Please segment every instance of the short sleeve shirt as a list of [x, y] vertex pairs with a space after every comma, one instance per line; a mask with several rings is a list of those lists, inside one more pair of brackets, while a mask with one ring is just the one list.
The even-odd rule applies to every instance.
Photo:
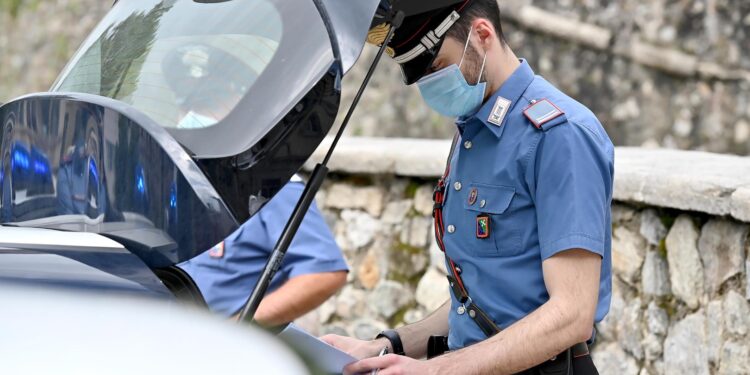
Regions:
[[[194, 279], [211, 310], [225, 316], [232, 316], [240, 311], [253, 289], [304, 188], [304, 184], [300, 182], [288, 182], [264, 207], [221, 243], [196, 257], [179, 265], [184, 270]], [[315, 203], [313, 202], [287, 252], [281, 267], [273, 279], [268, 292], [272, 292], [289, 279], [300, 275], [349, 270], [331, 232]]]
[[[602, 263], [596, 321], [602, 320], [609, 310], [611, 291], [611, 207], [614, 171], [614, 147], [595, 115], [584, 106], [561, 92], [541, 77], [536, 75], [524, 59], [520, 66], [474, 115], [457, 121], [460, 138], [453, 155], [443, 213], [445, 227], [444, 242], [447, 254], [460, 266], [462, 280], [472, 300], [488, 314], [501, 329], [506, 328], [543, 305], [549, 298], [543, 277], [542, 262], [562, 251], [579, 248], [602, 256]], [[452, 295], [452, 308], [449, 317], [449, 347], [458, 349], [485, 339], [485, 335]]]

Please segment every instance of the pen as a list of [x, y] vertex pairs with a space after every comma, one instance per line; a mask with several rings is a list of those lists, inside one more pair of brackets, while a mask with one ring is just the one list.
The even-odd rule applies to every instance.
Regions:
[[[380, 352], [378, 356], [379, 357], [383, 356], [388, 353], [387, 347], [383, 347], [383, 348]], [[378, 373], [379, 369], [376, 368], [371, 371], [370, 375], [375, 375]]]

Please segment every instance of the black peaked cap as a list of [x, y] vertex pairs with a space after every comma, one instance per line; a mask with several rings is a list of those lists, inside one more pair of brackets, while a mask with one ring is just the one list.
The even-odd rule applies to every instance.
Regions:
[[[393, 38], [388, 45], [387, 52], [400, 65], [405, 83], [410, 86], [425, 75], [432, 64], [445, 38], [445, 33], [460, 16], [471, 0], [395, 0], [393, 7], [404, 11], [406, 15], [400, 27], [395, 30]], [[379, 24], [372, 28], [368, 36], [368, 43], [381, 46], [391, 25], [385, 24]]]

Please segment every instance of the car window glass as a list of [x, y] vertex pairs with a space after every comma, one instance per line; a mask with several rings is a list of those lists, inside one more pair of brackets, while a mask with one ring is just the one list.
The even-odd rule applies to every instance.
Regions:
[[264, 71], [278, 50], [284, 25], [275, 5], [265, 0], [243, 1], [232, 1], [210, 4], [187, 1], [132, 0], [119, 3], [120, 11], [110, 13], [100, 26], [105, 28], [82, 49], [82, 53], [55, 84], [52, 91], [81, 92], [104, 96], [128, 103], [146, 114], [164, 127], [185, 129], [209, 127], [219, 122], [231, 112]]

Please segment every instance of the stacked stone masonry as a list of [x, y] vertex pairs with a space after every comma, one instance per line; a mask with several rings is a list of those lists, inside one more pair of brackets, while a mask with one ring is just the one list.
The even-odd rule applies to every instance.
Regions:
[[[500, 4], [507, 41], [520, 57], [527, 58], [538, 73], [592, 109], [598, 116], [617, 145], [694, 149], [747, 155], [750, 151], [750, 38], [750, 2], [742, 0], [715, 0], [685, 1], [663, 0], [501, 0]], [[26, 93], [46, 90], [82, 40], [109, 8], [111, 1], [85, 0], [37, 1], [33, 0], [0, 0], [0, 103]], [[407, 87], [400, 83], [398, 66], [387, 58], [376, 72], [349, 129], [349, 135], [433, 138], [449, 138], [453, 132], [450, 119], [440, 117], [424, 105], [415, 86]], [[369, 47], [357, 65], [344, 80], [344, 102], [349, 104], [375, 51]]]
[[[616, 145], [702, 150], [747, 155], [750, 151], [750, 58], [746, 51], [750, 50], [750, 2], [736, 0], [681, 1], [656, 0], [505, 0], [499, 1], [506, 40], [518, 56], [527, 59], [536, 72], [591, 109], [599, 118]], [[440, 117], [423, 105], [416, 87], [405, 87], [393, 78], [401, 76], [398, 67], [387, 60], [373, 77], [373, 89], [367, 91], [350, 135], [436, 138], [449, 138], [454, 130], [451, 119]], [[344, 82], [345, 103], [349, 102], [365, 73], [374, 51], [370, 49]]]
[[[613, 205], [613, 291], [610, 314], [597, 326], [598, 338], [593, 350], [594, 358], [602, 374], [644, 375], [649, 374], [750, 374], [750, 281], [748, 277], [750, 236], [747, 212], [728, 209], [707, 205], [693, 198], [720, 199], [712, 195], [718, 190], [731, 194], [750, 185], [750, 177], [719, 179], [739, 167], [750, 172], [750, 160], [743, 158], [725, 160], [723, 156], [702, 153], [670, 151], [669, 164], [656, 163], [660, 151], [618, 148], [616, 166], [616, 201]], [[385, 327], [399, 326], [419, 320], [449, 298], [443, 259], [432, 234], [431, 199], [433, 185], [440, 172], [449, 142], [438, 141], [358, 139], [344, 138], [331, 164], [333, 172], [317, 199], [351, 267], [347, 286], [318, 310], [303, 318], [300, 323], [319, 334], [331, 332], [369, 338]], [[665, 185], [675, 191], [673, 196], [659, 196], [667, 190], [643, 190], [642, 185]], [[712, 184], [705, 185], [703, 168], [712, 169]], [[411, 150], [406, 156], [388, 151], [394, 148]], [[677, 165], [690, 164], [693, 173], [678, 170]], [[651, 160], [651, 168], [645, 171], [639, 160]], [[323, 155], [318, 151], [308, 166]]]

